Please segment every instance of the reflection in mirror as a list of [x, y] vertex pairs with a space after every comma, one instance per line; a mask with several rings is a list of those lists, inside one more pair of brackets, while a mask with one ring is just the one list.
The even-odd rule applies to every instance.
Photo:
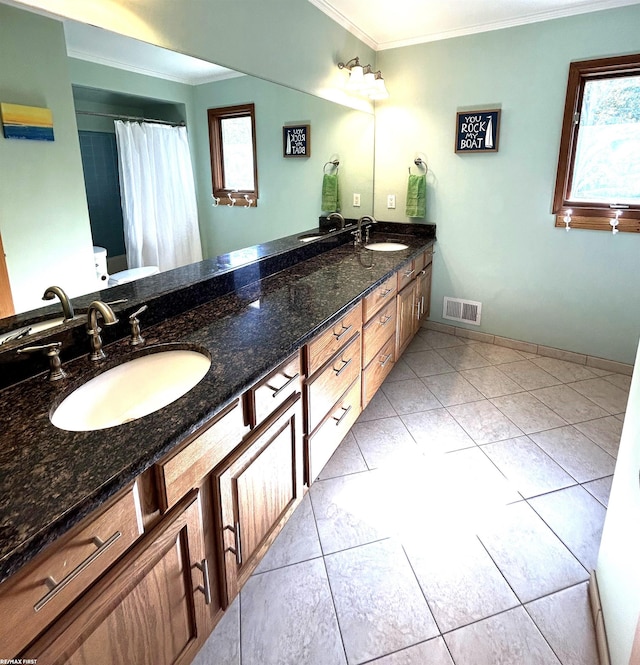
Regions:
[[[322, 166], [329, 160], [338, 159], [343, 216], [352, 218], [373, 212], [373, 115], [262, 80], [224, 70], [222, 79], [202, 79], [202, 72], [189, 79], [183, 71], [178, 77], [146, 62], [143, 69], [122, 59], [139, 48], [152, 49], [166, 61], [173, 58], [167, 51], [85, 25], [59, 21], [0, 3], [0, 62], [23, 62], [22, 54], [30, 52], [30, 65], [19, 68], [0, 66], [2, 101], [50, 108], [53, 112], [55, 141], [46, 146], [33, 141], [0, 141], [0, 161], [11, 165], [0, 180], [0, 198], [4, 207], [0, 227], [11, 290], [16, 313], [44, 307], [41, 297], [47, 287], [58, 284], [72, 297], [101, 290], [102, 299], [110, 275], [129, 268], [125, 251], [113, 118], [108, 115], [125, 115], [187, 124], [197, 197], [198, 225], [205, 259], [315, 228], [321, 209]], [[206, 109], [249, 103], [255, 104], [257, 164], [260, 182], [259, 207], [212, 206], [212, 182]], [[310, 124], [314, 151], [308, 159], [285, 160], [282, 154], [282, 127], [291, 124]], [[103, 43], [117, 44], [117, 57], [93, 56], [87, 49]], [[29, 321], [26, 314], [16, 318], [16, 327]], [[52, 316], [60, 312], [60, 304], [50, 307]], [[359, 194], [360, 206], [353, 207], [354, 194]]]

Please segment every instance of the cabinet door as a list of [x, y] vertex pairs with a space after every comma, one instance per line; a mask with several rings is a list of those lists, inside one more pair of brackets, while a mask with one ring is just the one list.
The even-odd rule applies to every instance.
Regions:
[[210, 597], [208, 569], [204, 559], [200, 505], [197, 491], [193, 491], [182, 501], [104, 577], [97, 583], [31, 647], [21, 656], [52, 665], [65, 663], [71, 665], [112, 665], [116, 663], [135, 663], [139, 665], [167, 665], [190, 662], [206, 637], [206, 604]]
[[236, 456], [214, 473], [214, 498], [218, 503], [218, 540], [221, 553], [223, 578], [228, 602], [233, 599], [302, 497], [302, 453], [300, 400], [301, 394], [290, 397], [282, 408], [251, 437]]
[[416, 330], [415, 318], [416, 316], [416, 283], [415, 280], [403, 289], [397, 296], [397, 324], [396, 347], [396, 358], [399, 358], [402, 353], [411, 340]]
[[416, 279], [416, 331], [420, 328], [422, 321], [429, 316], [431, 281], [431, 265], [429, 265], [419, 273]]

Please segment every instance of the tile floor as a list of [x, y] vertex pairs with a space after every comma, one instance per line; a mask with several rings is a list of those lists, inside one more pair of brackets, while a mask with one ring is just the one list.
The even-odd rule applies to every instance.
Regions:
[[596, 560], [630, 381], [629, 377], [422, 329], [360, 417], [195, 660], [198, 665], [419, 665], [598, 665], [587, 595], [587, 580]]

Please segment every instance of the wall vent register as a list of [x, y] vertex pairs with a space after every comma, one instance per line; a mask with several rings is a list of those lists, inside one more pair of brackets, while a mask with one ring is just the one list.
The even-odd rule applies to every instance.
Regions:
[[475, 301], [466, 300], [448, 297], [444, 297], [443, 310], [443, 318], [445, 319], [468, 323], [475, 325], [480, 325], [481, 319], [481, 315], [482, 303]]

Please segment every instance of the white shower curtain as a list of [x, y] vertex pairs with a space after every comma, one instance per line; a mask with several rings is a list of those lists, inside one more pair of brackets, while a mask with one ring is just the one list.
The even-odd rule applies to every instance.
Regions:
[[163, 271], [202, 260], [194, 181], [186, 128], [158, 124], [115, 121], [126, 250], [128, 267], [157, 266]]

